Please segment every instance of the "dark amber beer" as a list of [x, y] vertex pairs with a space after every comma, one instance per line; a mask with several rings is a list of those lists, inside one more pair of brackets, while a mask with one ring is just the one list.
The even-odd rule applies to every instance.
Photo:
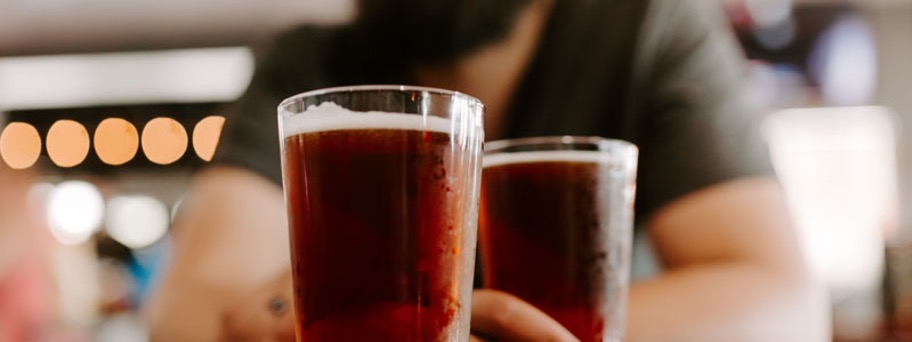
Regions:
[[468, 337], [468, 315], [473, 267], [478, 176], [480, 155], [480, 135], [471, 135], [472, 141], [453, 131], [453, 119], [404, 113], [354, 112], [333, 104], [324, 103], [283, 119], [283, 167], [291, 247], [298, 341], [465, 341]]
[[632, 200], [632, 172], [621, 158], [612, 158], [607, 151], [572, 151], [527, 151], [516, 153], [486, 153], [482, 185], [481, 216], [479, 229], [485, 286], [511, 293], [531, 303], [557, 320], [582, 341], [617, 341], [621, 338], [629, 265]]

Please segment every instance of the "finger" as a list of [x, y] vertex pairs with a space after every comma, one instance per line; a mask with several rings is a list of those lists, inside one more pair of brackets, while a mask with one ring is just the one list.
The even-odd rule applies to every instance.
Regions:
[[578, 341], [568, 330], [546, 314], [528, 303], [514, 296], [500, 291], [490, 290], [475, 290], [473, 295], [471, 323], [472, 333], [477, 335], [512, 341]]

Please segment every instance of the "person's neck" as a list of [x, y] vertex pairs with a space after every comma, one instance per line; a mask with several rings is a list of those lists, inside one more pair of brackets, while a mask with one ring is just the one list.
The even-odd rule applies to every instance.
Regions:
[[420, 65], [413, 69], [415, 80], [422, 85], [456, 90], [479, 98], [486, 106], [485, 128], [487, 141], [496, 139], [503, 135], [505, 116], [516, 89], [533, 57], [553, 2], [552, 0], [534, 0], [529, 6], [520, 12], [508, 36], [500, 42], [487, 46], [456, 61], [445, 65]]

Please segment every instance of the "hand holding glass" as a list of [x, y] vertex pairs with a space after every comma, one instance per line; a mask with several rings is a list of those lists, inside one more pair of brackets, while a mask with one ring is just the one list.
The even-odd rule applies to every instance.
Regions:
[[363, 86], [320, 90], [291, 97], [279, 106], [284, 184], [290, 234], [298, 341], [467, 341], [474, 262], [483, 119], [483, 106], [478, 100], [462, 94], [438, 89], [400, 86]]
[[513, 294], [539, 308], [562, 324], [582, 341], [618, 341], [622, 338], [628, 281], [637, 151], [635, 146], [627, 142], [597, 138], [567, 137], [545, 137], [489, 142], [485, 149], [479, 232], [484, 281], [486, 286]]

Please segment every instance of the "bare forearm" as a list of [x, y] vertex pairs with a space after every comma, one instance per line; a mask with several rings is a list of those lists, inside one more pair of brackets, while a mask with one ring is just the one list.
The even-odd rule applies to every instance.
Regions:
[[803, 275], [778, 273], [749, 264], [729, 263], [682, 268], [665, 273], [657, 279], [635, 284], [631, 288], [628, 314], [627, 341], [634, 342], [667, 341], [698, 341], [702, 342], [725, 341], [797, 341], [804, 342], [825, 341], [828, 337], [828, 329], [825, 292]]
[[220, 328], [219, 314], [218, 309], [206, 293], [201, 291], [192, 291], [172, 289], [167, 289], [170, 291], [157, 293], [143, 309], [144, 318], [150, 334], [150, 341], [154, 342], [163, 341], [214, 341]]
[[222, 333], [226, 312], [258, 289], [289, 270], [288, 244], [281, 190], [263, 178], [243, 170], [220, 167], [203, 171], [195, 180], [174, 228], [172, 260], [154, 294], [146, 304], [144, 310], [151, 331], [152, 341], [212, 341]]

